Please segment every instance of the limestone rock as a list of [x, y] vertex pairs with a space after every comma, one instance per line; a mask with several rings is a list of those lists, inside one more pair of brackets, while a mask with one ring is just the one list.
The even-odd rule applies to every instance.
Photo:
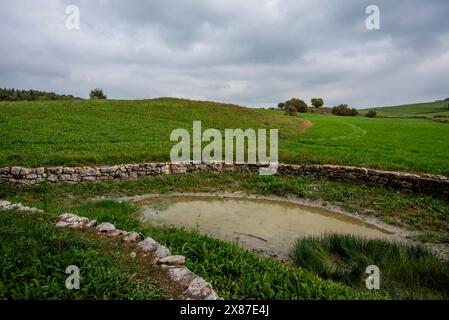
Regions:
[[87, 229], [88, 228], [92, 228], [96, 226], [97, 224], [97, 220], [92, 220], [86, 224]]
[[143, 240], [143, 236], [139, 233], [132, 231], [133, 232], [129, 232], [123, 239], [125, 242], [132, 243], [136, 243], [142, 240]]
[[164, 246], [160, 245], [159, 245], [156, 250], [154, 254], [155, 260], [155, 262], [160, 261], [158, 260], [169, 256], [171, 255], [171, 254], [168, 248]]
[[171, 255], [173, 256], [168, 256], [161, 258], [157, 261], [157, 264], [166, 265], [184, 265], [186, 260], [184, 256], [178, 255]]
[[194, 275], [188, 268], [184, 267], [181, 267], [177, 268], [173, 268], [168, 270], [168, 273], [172, 281], [179, 282], [185, 279], [190, 279], [191, 281], [194, 277]]
[[108, 222], [104, 223], [102, 223], [96, 227], [96, 230], [101, 233], [107, 233], [112, 231], [116, 229], [114, 225]]
[[122, 236], [126, 236], [128, 233], [125, 231], [117, 229], [113, 229], [115, 230], [112, 230], [106, 233], [108, 234], [108, 235], [116, 237]]
[[59, 221], [56, 225], [56, 227], [61, 228], [65, 228], [69, 226], [69, 223], [63, 221]]
[[185, 291], [184, 293], [195, 297], [203, 299], [207, 298], [213, 294], [214, 292], [210, 283], [206, 282], [204, 279], [200, 277], [196, 277], [196, 278], [192, 280], [189, 286]]
[[149, 237], [146, 238], [146, 239], [138, 243], [138, 245], [144, 252], [152, 251], [156, 250], [159, 246], [159, 245], [156, 241]]

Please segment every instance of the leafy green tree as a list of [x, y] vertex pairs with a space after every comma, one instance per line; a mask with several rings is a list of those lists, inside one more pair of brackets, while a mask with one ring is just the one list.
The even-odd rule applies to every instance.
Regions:
[[107, 96], [103, 93], [103, 89], [99, 88], [94, 88], [96, 89], [91, 90], [90, 95], [89, 94], [91, 100], [98, 99], [107, 99]]
[[314, 107], [319, 108], [323, 106], [324, 104], [324, 100], [321, 98], [312, 98], [311, 101], [311, 103]]
[[292, 106], [296, 108], [298, 112], [302, 113], [306, 113], [308, 111], [308, 107], [306, 103], [302, 100], [295, 98], [293, 98], [285, 102], [285, 108]]

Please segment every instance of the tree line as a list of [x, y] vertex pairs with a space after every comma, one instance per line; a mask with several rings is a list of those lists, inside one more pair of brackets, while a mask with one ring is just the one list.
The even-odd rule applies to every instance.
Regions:
[[53, 92], [48, 92], [36, 90], [22, 90], [11, 88], [12, 89], [6, 88], [0, 88], [0, 101], [18, 101], [31, 100], [29, 101], [36, 100], [67, 100], [82, 99], [73, 95], [57, 94]]

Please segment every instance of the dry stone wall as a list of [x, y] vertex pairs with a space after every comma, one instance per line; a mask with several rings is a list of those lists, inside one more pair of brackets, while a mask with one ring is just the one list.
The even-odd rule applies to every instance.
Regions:
[[[51, 183], [59, 183], [63, 182], [70, 183], [118, 180], [134, 179], [157, 176], [204, 172], [257, 172], [263, 166], [258, 164], [230, 163], [184, 163], [180, 164], [166, 162], [160, 163], [126, 164], [122, 165], [91, 167], [49, 167], [29, 168], [16, 166], [0, 168], [0, 184], [16, 186], [36, 185], [47, 181]], [[367, 168], [333, 165], [307, 165], [279, 164], [277, 175], [314, 176], [331, 180], [342, 181], [387, 187], [410, 192], [429, 194], [449, 198], [449, 178], [444, 176], [425, 174], [413, 174], [401, 172], [376, 170]]]

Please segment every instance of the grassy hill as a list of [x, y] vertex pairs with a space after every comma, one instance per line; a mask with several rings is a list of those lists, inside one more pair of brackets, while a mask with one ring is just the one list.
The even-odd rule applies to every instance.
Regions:
[[429, 172], [449, 175], [449, 139], [449, 125], [420, 119], [371, 119], [363, 117], [339, 117], [330, 115], [308, 114], [295, 117], [285, 116], [282, 111], [249, 109], [232, 105], [167, 98], [150, 100], [126, 101], [103, 100], [89, 101], [47, 101], [0, 102], [0, 166], [15, 165], [37, 166], [44, 165], [95, 165], [169, 160], [170, 150], [175, 143], [169, 139], [172, 130], [178, 128], [192, 129], [192, 120], [202, 120], [203, 129], [216, 128], [222, 131], [226, 128], [278, 128], [280, 137], [279, 157], [282, 162], [303, 163], [329, 163], [364, 166], [385, 169], [396, 169], [415, 172]]
[[[378, 116], [389, 117], [421, 117], [432, 118], [436, 116], [445, 116], [449, 117], [449, 111], [448, 107], [449, 101], [435, 101], [437, 102], [420, 103], [403, 105], [382, 107], [373, 109], [376, 110]], [[364, 113], [370, 109], [365, 109], [360, 112]]]

